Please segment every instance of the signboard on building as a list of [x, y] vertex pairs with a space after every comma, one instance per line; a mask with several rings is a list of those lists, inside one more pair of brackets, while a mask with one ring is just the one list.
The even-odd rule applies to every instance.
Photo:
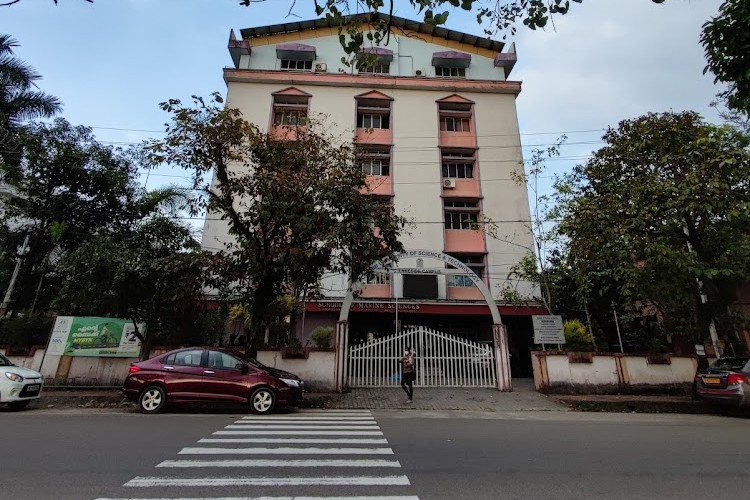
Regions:
[[553, 315], [533, 315], [532, 319], [534, 331], [534, 344], [564, 344], [565, 340], [562, 317]]
[[[136, 337], [133, 322], [114, 318], [58, 316], [55, 322], [47, 351], [48, 355], [84, 356], [95, 357], [136, 357], [140, 355], [141, 345], [140, 340]], [[139, 331], [145, 334], [146, 324], [139, 324]]]

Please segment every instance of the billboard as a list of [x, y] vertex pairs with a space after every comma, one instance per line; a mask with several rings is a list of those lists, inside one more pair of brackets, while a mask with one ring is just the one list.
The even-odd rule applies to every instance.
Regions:
[[[55, 355], [101, 357], [136, 357], [140, 355], [141, 344], [135, 333], [135, 329], [132, 321], [113, 318], [58, 316], [55, 322], [49, 344], [47, 354]], [[139, 324], [139, 331], [143, 334], [146, 330], [146, 324]]]

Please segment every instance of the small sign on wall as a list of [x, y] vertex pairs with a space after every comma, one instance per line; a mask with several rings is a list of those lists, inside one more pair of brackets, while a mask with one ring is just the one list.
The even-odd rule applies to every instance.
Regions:
[[533, 315], [532, 319], [534, 331], [534, 344], [564, 344], [565, 340], [562, 317], [554, 315]]

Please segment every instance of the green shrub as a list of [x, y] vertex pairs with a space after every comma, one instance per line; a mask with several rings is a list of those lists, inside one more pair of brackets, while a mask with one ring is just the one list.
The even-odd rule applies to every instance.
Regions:
[[593, 348], [593, 339], [591, 334], [580, 320], [575, 319], [565, 321], [563, 325], [566, 342], [566, 349], [569, 351], [591, 351]]
[[312, 339], [317, 347], [323, 349], [327, 349], [331, 347], [331, 343], [333, 339], [334, 333], [334, 327], [325, 327], [321, 326], [314, 329], [311, 335]]

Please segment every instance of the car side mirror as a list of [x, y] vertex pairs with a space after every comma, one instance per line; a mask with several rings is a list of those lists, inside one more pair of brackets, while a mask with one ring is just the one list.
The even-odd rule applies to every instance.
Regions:
[[249, 368], [247, 365], [243, 364], [242, 364], [240, 369], [241, 373], [241, 374], [245, 375], [249, 373]]

